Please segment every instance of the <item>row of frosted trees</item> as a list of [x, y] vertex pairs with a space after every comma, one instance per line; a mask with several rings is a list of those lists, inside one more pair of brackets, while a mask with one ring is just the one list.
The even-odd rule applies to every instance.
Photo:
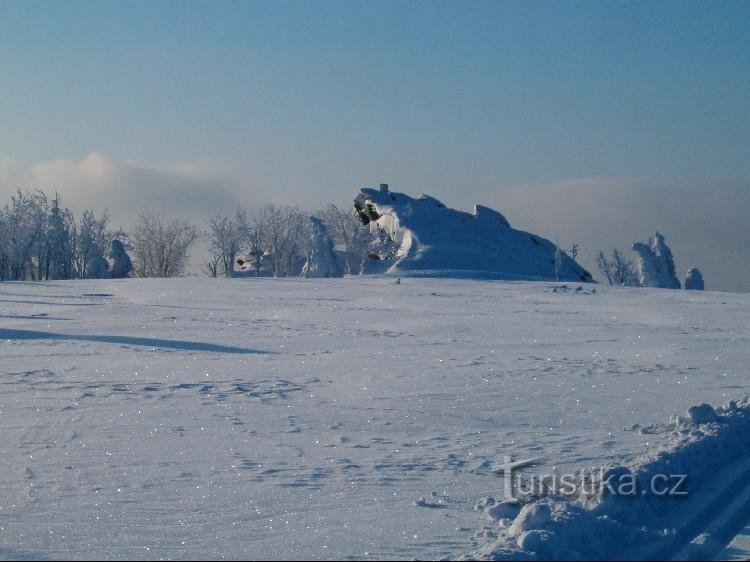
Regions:
[[18, 191], [0, 211], [0, 280], [48, 280], [77, 278], [170, 277], [183, 275], [189, 271], [190, 252], [202, 239], [209, 248], [210, 259], [202, 265], [208, 275], [232, 277], [238, 268], [256, 275], [289, 276], [298, 275], [335, 276], [362, 272], [366, 257], [389, 257], [393, 250], [390, 239], [362, 225], [351, 210], [330, 205], [317, 213], [308, 213], [294, 206], [265, 205], [252, 215], [238, 209], [233, 215], [212, 215], [201, 228], [181, 219], [149, 214], [138, 217], [136, 225], [128, 231], [110, 229], [110, 218], [107, 212], [99, 214], [87, 209], [77, 215], [63, 206], [60, 196], [51, 198], [41, 191], [27, 192]]
[[362, 273], [367, 256], [378, 259], [388, 256], [389, 246], [377, 232], [373, 233], [359, 221], [351, 208], [343, 209], [331, 204], [324, 209], [315, 213], [307, 213], [294, 206], [281, 206], [266, 204], [251, 218], [245, 210], [238, 210], [233, 216], [217, 215], [208, 219], [206, 234], [211, 254], [211, 260], [204, 265], [204, 270], [212, 276], [223, 275], [231, 278], [235, 272], [234, 264], [238, 263], [246, 271], [280, 277], [299, 275], [326, 277]]
[[[129, 258], [121, 239], [125, 234], [109, 230], [109, 217], [106, 212], [98, 216], [91, 210], [85, 210], [78, 216], [68, 209], [63, 207], [59, 195], [51, 199], [40, 190], [32, 193], [18, 191], [0, 211], [0, 280], [47, 280], [96, 277], [127, 277], [130, 272]], [[111, 256], [111, 265], [104, 256]]]

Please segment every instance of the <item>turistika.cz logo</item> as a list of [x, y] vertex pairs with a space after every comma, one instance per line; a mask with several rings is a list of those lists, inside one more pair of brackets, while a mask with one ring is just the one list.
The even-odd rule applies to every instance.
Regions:
[[688, 495], [686, 488], [687, 474], [655, 474], [647, 478], [640, 478], [624, 467], [608, 468], [602, 467], [570, 473], [560, 473], [555, 469], [549, 474], [524, 474], [523, 469], [530, 466], [537, 466], [542, 458], [538, 457], [513, 461], [512, 457], [505, 455], [502, 464], [493, 466], [492, 471], [504, 479], [504, 502], [517, 502], [531, 497], [548, 494], [561, 496], [590, 497], [607, 495], [629, 497], [653, 496], [660, 497], [683, 497]]

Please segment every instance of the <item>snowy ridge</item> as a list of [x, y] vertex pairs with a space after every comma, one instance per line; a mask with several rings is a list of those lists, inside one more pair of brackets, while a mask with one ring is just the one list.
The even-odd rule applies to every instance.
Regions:
[[[609, 467], [602, 475], [616, 487], [621, 483], [633, 481], [640, 492], [636, 497], [611, 494], [605, 486], [597, 497], [583, 495], [572, 501], [561, 500], [552, 494], [534, 499], [515, 512], [512, 506], [488, 498], [477, 506], [488, 518], [500, 526], [499, 537], [480, 546], [472, 557], [487, 559], [709, 559], [720, 551], [740, 529], [750, 515], [750, 443], [747, 438], [750, 428], [750, 403], [747, 397], [738, 403], [733, 401], [716, 409], [704, 404], [690, 408], [685, 416], [673, 416], [669, 423], [629, 428], [645, 434], [663, 433], [667, 443], [656, 453], [636, 461], [630, 466]], [[683, 495], [668, 497], [649, 494], [651, 483], [665, 475], [685, 475]], [[494, 536], [485, 530], [484, 536]]]
[[[454, 277], [490, 279], [550, 280], [593, 282], [591, 274], [563, 252], [558, 253], [555, 244], [539, 236], [511, 228], [506, 218], [498, 211], [476, 204], [473, 214], [450, 209], [432, 196], [420, 194], [416, 199], [401, 193], [390, 192], [385, 185], [381, 189], [363, 188], [355, 197], [355, 209], [363, 223], [382, 229], [400, 246], [396, 258], [386, 273], [407, 276]], [[559, 267], [556, 267], [555, 253], [559, 254]]]

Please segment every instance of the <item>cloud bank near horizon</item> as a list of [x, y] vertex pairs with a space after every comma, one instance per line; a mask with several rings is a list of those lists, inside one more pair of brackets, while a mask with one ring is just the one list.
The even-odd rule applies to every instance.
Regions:
[[100, 212], [108, 208], [114, 226], [130, 227], [141, 213], [154, 212], [183, 217], [192, 220], [202, 220], [212, 213], [231, 213], [237, 207], [246, 205], [254, 200], [253, 192], [238, 181], [207, 165], [199, 163], [180, 163], [161, 168], [144, 166], [129, 160], [121, 160], [93, 151], [80, 160], [56, 159], [24, 166], [7, 157], [0, 158], [0, 205], [4, 205], [16, 190], [41, 190], [48, 194], [59, 193], [65, 206], [77, 211], [87, 208]]
[[746, 187], [737, 183], [717, 181], [672, 182], [622, 178], [591, 178], [515, 187], [497, 191], [489, 202], [506, 215], [514, 227], [533, 231], [552, 240], [559, 239], [560, 246], [567, 250], [574, 241], [579, 244], [579, 261], [597, 277], [593, 258], [601, 249], [608, 253], [613, 248], [624, 250], [632, 259], [631, 246], [634, 241], [645, 241], [658, 230], [664, 235], [674, 254], [679, 278], [683, 281], [688, 268], [696, 266], [705, 274], [707, 289], [750, 292], [750, 256], [747, 249], [747, 241], [750, 237], [750, 193]]

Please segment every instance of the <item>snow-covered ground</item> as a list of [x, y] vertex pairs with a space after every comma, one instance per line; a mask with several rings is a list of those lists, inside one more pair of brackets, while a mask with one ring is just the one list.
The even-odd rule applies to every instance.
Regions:
[[[709, 524], [743, 516], [741, 479], [750, 468], [747, 439], [750, 342], [750, 295], [568, 284], [404, 278], [366, 277], [338, 279], [197, 279], [0, 283], [0, 558], [397, 558], [562, 556], [591, 552], [614, 556], [719, 552], [690, 547], [712, 542]], [[628, 467], [640, 475], [666, 465], [688, 470], [693, 483], [688, 500], [622, 498], [581, 509], [568, 500], [534, 499], [534, 516], [512, 524], [515, 513], [482, 509], [503, 496], [503, 480], [491, 471], [506, 455], [518, 459], [541, 457], [533, 470], [569, 472], [607, 465]], [[723, 409], [685, 411], [704, 402], [717, 407], [731, 400], [738, 402]], [[642, 536], [624, 525], [634, 518], [648, 528]], [[621, 526], [604, 526], [593, 520], [597, 512]], [[587, 544], [587, 532], [596, 532], [600, 547]], [[641, 539], [640, 551], [627, 541]]]

